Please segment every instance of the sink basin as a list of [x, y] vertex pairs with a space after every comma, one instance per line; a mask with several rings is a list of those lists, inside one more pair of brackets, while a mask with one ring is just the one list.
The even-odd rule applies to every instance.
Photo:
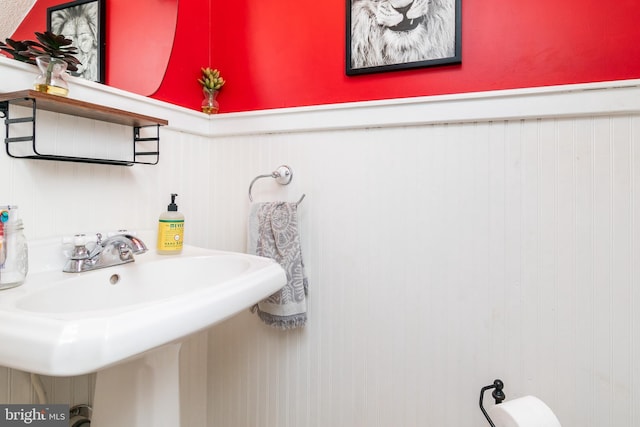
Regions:
[[[0, 292], [0, 365], [36, 373], [57, 376], [72, 376], [98, 371], [211, 326], [249, 307], [282, 287], [286, 281], [285, 273], [278, 264], [269, 259], [248, 255], [186, 246], [180, 255], [163, 256], [155, 254], [153, 250], [138, 256], [133, 263], [82, 273], [62, 273], [64, 258], [60, 254], [60, 244], [58, 238], [45, 241], [30, 242], [30, 273], [22, 286]], [[154, 240], [142, 238], [149, 244]]]
[[67, 273], [63, 273], [64, 277], [23, 297], [16, 300], [16, 307], [21, 310], [36, 313], [46, 313], [52, 318], [64, 319], [101, 317], [132, 310], [148, 305], [158, 304], [165, 300], [175, 299], [187, 294], [210, 289], [238, 276], [250, 269], [252, 265], [250, 261], [236, 255], [216, 254], [218, 255], [200, 255], [158, 260], [128, 264], [81, 274], [75, 274], [69, 277]]

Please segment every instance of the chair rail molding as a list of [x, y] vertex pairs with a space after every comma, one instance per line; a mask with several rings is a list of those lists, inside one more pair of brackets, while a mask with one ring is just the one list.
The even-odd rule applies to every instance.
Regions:
[[640, 79], [506, 90], [361, 102], [223, 114], [213, 118], [212, 136], [222, 136], [351, 129], [415, 126], [442, 123], [483, 122], [540, 118], [569, 117], [631, 114], [640, 112]]

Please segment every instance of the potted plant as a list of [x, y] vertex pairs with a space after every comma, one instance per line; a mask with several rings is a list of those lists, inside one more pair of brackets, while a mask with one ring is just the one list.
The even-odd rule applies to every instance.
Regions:
[[74, 55], [78, 53], [77, 49], [70, 45], [74, 42], [63, 35], [57, 35], [48, 31], [43, 33], [34, 32], [38, 41], [25, 40], [17, 41], [7, 38], [4, 43], [0, 41], [0, 50], [8, 53], [16, 60], [36, 65], [40, 68], [41, 73], [36, 79], [34, 86], [36, 90], [43, 92], [65, 96], [68, 92], [68, 86], [64, 79], [66, 70], [77, 71], [80, 62]]
[[226, 82], [221, 76], [219, 70], [208, 67], [200, 69], [202, 74], [198, 81], [201, 85], [205, 97], [202, 103], [202, 112], [209, 114], [216, 114], [219, 110], [219, 105], [216, 99], [218, 92]]

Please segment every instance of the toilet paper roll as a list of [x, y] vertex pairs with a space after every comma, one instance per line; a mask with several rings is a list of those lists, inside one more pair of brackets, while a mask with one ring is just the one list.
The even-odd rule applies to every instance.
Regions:
[[525, 396], [499, 404], [489, 409], [489, 415], [496, 427], [561, 427], [560, 422], [550, 408], [543, 402], [539, 399], [533, 396]]

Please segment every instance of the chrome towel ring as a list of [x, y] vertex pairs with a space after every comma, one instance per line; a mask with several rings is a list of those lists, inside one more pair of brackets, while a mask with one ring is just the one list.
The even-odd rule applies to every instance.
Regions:
[[[285, 165], [280, 165], [276, 170], [269, 174], [258, 175], [251, 181], [248, 192], [249, 200], [253, 203], [252, 192], [252, 188], [254, 184], [258, 179], [270, 177], [275, 178], [276, 182], [281, 185], [288, 185], [291, 181], [293, 177], [293, 171], [289, 166]], [[303, 194], [296, 204], [300, 204], [305, 197], [305, 194]]]

